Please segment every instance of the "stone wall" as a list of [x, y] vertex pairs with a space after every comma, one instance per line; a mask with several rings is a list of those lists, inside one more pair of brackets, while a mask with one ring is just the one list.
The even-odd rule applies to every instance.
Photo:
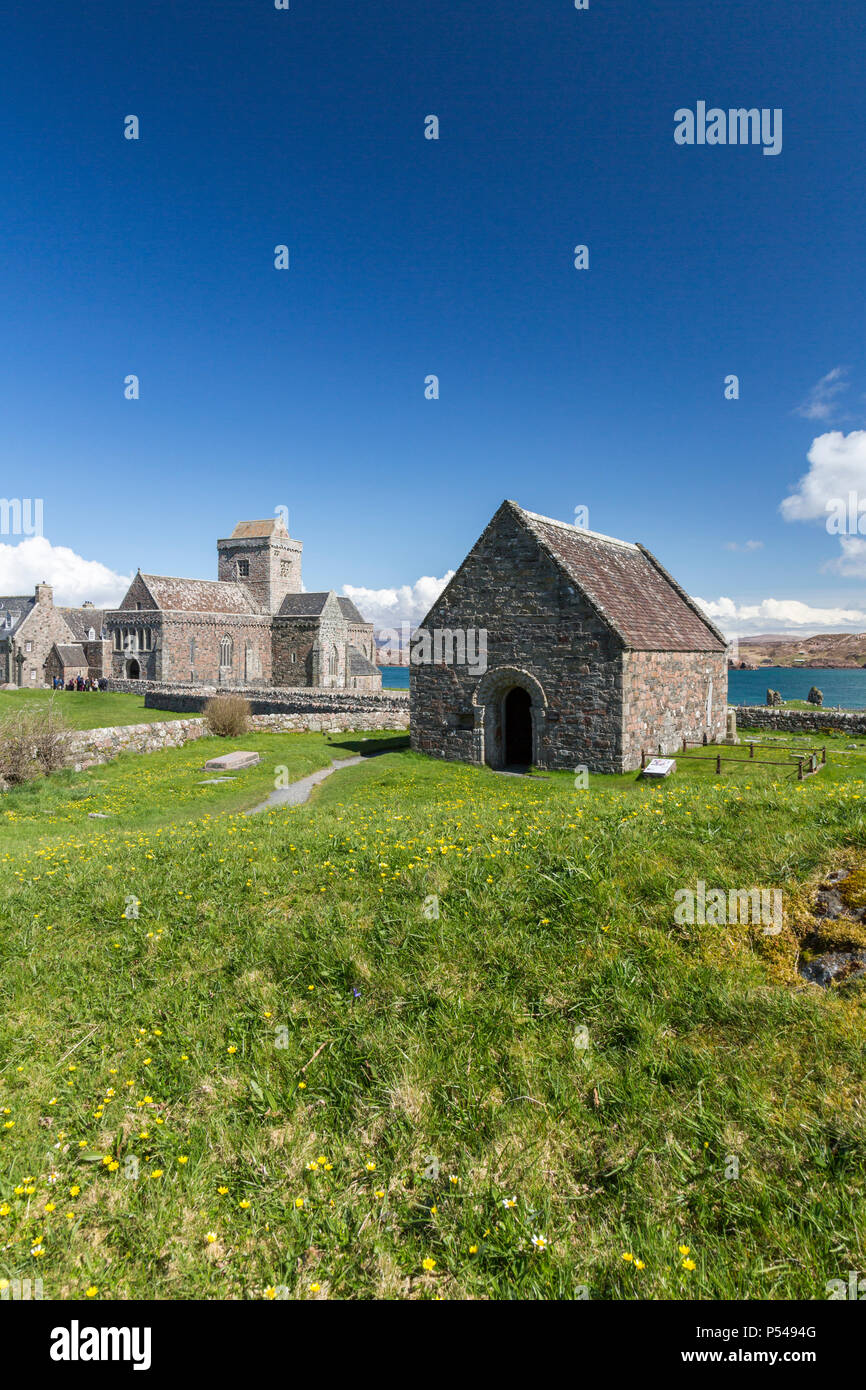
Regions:
[[[78, 732], [71, 737], [70, 749], [73, 766], [77, 771], [106, 762], [124, 753], [143, 754], [182, 746], [187, 742], [201, 738], [210, 738], [204, 719], [192, 718], [125, 726], [109, 727]], [[297, 711], [254, 715], [250, 722], [252, 732], [301, 732], [348, 733], [357, 731], [404, 730], [408, 727], [408, 705], [405, 700], [402, 710], [372, 710], [353, 712], [347, 709], [314, 713]]]
[[186, 742], [208, 735], [203, 720], [178, 720], [135, 725], [99, 728], [78, 732], [70, 737], [70, 751], [73, 765], [76, 771], [107, 762], [124, 753], [145, 753], [183, 746]]
[[[363, 718], [378, 719], [387, 716], [408, 721], [409, 707], [409, 692], [398, 690], [366, 693], [319, 687], [256, 687], [234, 689], [229, 693], [242, 695], [249, 700], [253, 714], [333, 715], [342, 721], [342, 728], [408, 727], [406, 722], [398, 724], [382, 723], [360, 724], [352, 721]], [[215, 686], [190, 685], [135, 681], [111, 680], [109, 689], [144, 693], [146, 707], [187, 713], [199, 713], [209, 699], [226, 691]]]
[[[15, 651], [20, 650], [25, 658], [21, 667], [21, 685], [26, 688], [42, 688], [46, 683], [45, 664], [53, 645], [69, 643], [75, 640], [68, 625], [53, 604], [53, 592], [51, 586], [40, 584], [35, 587], [36, 602], [33, 608], [18, 627], [13, 640]], [[9, 679], [12, 684], [18, 684], [18, 665], [13, 654]]]
[[820, 732], [828, 729], [853, 735], [866, 734], [866, 711], [842, 711], [833, 709], [799, 710], [786, 710], [762, 706], [738, 705], [730, 707], [736, 712], [738, 728], [770, 729], [786, 731], [791, 733], [808, 732]]
[[423, 663], [410, 667], [412, 747], [430, 755], [498, 767], [507, 763], [503, 701], [515, 684], [528, 691], [531, 701], [532, 761], [542, 767], [573, 770], [579, 763], [598, 773], [621, 771], [622, 707], [622, 672], [620, 645], [604, 622], [537, 542], [512, 516], [505, 516], [489, 527], [431, 613], [425, 631], [487, 629], [487, 670], [483, 674], [466, 664]]
[[642, 750], [656, 755], [660, 749], [667, 755], [682, 747], [682, 739], [701, 741], [705, 733], [709, 742], [720, 742], [725, 736], [727, 688], [726, 653], [690, 652], [633, 651], [624, 654], [624, 718], [623, 771], [639, 768]]

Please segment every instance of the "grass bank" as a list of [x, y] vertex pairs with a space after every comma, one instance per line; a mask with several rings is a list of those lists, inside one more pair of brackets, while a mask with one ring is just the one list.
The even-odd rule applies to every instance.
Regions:
[[[51, 780], [52, 805], [35, 811], [22, 792], [0, 800], [4, 842], [0, 888], [0, 1274], [43, 1278], [45, 1298], [335, 1298], [575, 1298], [611, 1299], [824, 1298], [826, 1282], [864, 1268], [864, 989], [858, 984], [823, 992], [796, 975], [799, 924], [813, 880], [863, 854], [866, 761], [852, 754], [801, 784], [779, 770], [686, 765], [664, 786], [597, 777], [581, 792], [568, 774], [521, 780], [397, 751], [334, 774], [304, 807], [243, 817], [262, 791], [255, 781], [199, 790], [201, 745]], [[701, 879], [709, 885], [782, 888], [786, 922], [778, 938], [749, 926], [677, 925], [674, 894]], [[258, 735], [270, 784], [279, 765], [301, 775], [332, 756], [318, 735]], [[111, 821], [88, 821], [75, 797], [82, 790], [110, 811]]]

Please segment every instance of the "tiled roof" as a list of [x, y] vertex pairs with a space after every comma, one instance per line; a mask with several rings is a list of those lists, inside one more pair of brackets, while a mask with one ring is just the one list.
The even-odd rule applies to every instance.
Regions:
[[348, 649], [348, 673], [350, 676], [375, 675], [378, 668], [370, 662], [354, 647], [351, 646]]
[[103, 610], [88, 607], [84, 608], [70, 608], [62, 607], [58, 610], [76, 638], [80, 641], [88, 640], [88, 635], [90, 628], [94, 629], [98, 640], [102, 631], [105, 615]]
[[302, 617], [319, 617], [329, 596], [329, 591], [315, 593], [290, 594], [285, 597], [279, 610], [279, 616]]
[[519, 517], [622, 639], [628, 650], [722, 651], [727, 647], [724, 637], [645, 548], [522, 510], [516, 503], [510, 503]]
[[[35, 605], [35, 598], [31, 596], [0, 596], [0, 637], [12, 635], [23, 619], [32, 609]], [[8, 612], [12, 618], [12, 627], [6, 627], [6, 616]]]
[[234, 528], [229, 539], [266, 538], [276, 534], [282, 536], [287, 534], [282, 518], [269, 518], [271, 519], [240, 521]]
[[165, 611], [179, 611], [230, 614], [254, 614], [258, 611], [246, 589], [241, 584], [222, 581], [188, 579], [142, 574], [141, 577], [153, 597], [158, 609]]
[[60, 657], [64, 667], [88, 667], [88, 660], [83, 647], [79, 644], [55, 644], [55, 648]]
[[346, 597], [338, 597], [338, 603], [343, 614], [347, 621], [354, 623], [365, 623], [366, 621], [352, 601]]

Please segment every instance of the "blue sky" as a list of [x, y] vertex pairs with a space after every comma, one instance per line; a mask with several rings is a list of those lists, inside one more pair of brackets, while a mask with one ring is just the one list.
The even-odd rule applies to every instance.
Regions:
[[[49, 1], [5, 15], [0, 120], [0, 175], [4, 189], [0, 270], [0, 493], [44, 500], [44, 542], [0, 536], [0, 591], [26, 591], [39, 564], [75, 599], [133, 570], [215, 576], [215, 540], [238, 520], [289, 507], [291, 530], [305, 542], [305, 586], [360, 590], [371, 616], [418, 615], [420, 577], [440, 578], [460, 561], [504, 496], [567, 521], [584, 504], [592, 529], [644, 542], [693, 594], [712, 602], [729, 630], [866, 627], [866, 542], [829, 535], [820, 516], [829, 490], [866, 485], [866, 356], [864, 349], [864, 31], [861, 0], [594, 0], [581, 12], [569, 0], [292, 2], [287, 12], [267, 0], [152, 0], [145, 6]], [[677, 146], [673, 112], [697, 105], [783, 109], [783, 151], [773, 158], [754, 146]], [[590, 269], [573, 268], [574, 245], [589, 246]], [[275, 245], [290, 247], [290, 270], [274, 269]], [[140, 140], [123, 139], [126, 115], [139, 116]], [[124, 399], [124, 377], [140, 377], [140, 400]], [[427, 115], [440, 117], [439, 141], [423, 138]], [[740, 399], [724, 399], [727, 375], [739, 376]], [[427, 375], [439, 376], [439, 400], [424, 399]]]

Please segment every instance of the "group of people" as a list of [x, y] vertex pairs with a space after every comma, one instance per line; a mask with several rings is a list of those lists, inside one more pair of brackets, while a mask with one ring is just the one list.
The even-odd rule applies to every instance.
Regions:
[[80, 675], [74, 678], [70, 678], [65, 684], [62, 677], [54, 676], [53, 681], [53, 689], [58, 690], [62, 689], [80, 691], [103, 691], [107, 689], [108, 683], [106, 678], [84, 677]]

